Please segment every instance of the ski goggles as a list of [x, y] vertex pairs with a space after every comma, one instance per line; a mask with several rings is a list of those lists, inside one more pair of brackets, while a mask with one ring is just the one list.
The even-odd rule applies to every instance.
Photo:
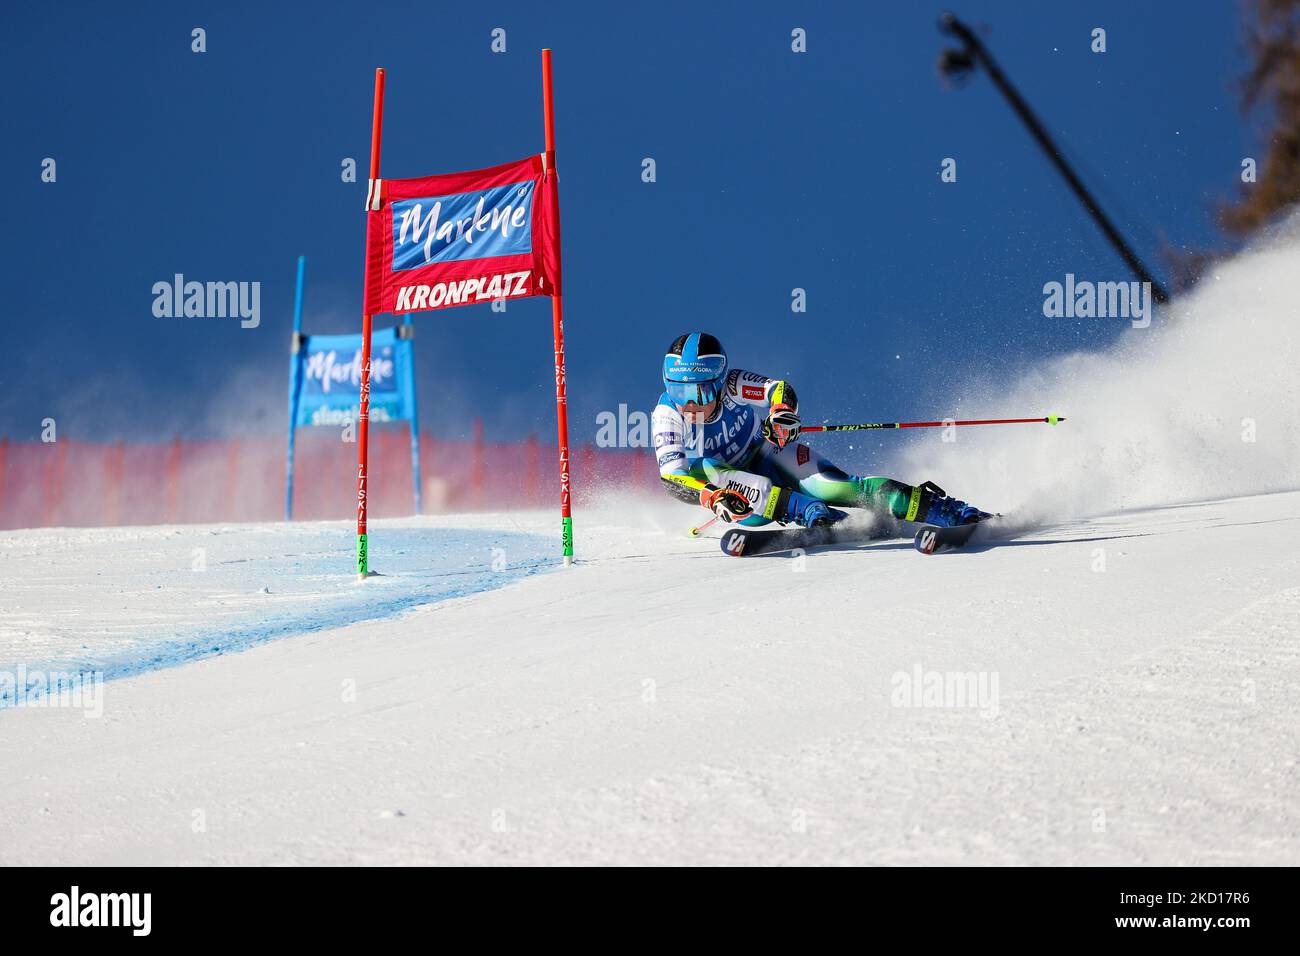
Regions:
[[694, 404], [698, 406], [706, 406], [714, 402], [720, 393], [719, 382], [711, 381], [690, 383], [669, 382], [665, 383], [666, 391], [671, 400], [679, 407], [689, 404]]

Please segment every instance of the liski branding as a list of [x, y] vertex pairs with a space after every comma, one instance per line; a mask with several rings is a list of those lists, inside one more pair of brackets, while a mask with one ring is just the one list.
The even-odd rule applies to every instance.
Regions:
[[393, 272], [417, 268], [434, 263], [530, 253], [532, 249], [531, 216], [535, 182], [529, 181], [446, 196], [393, 201]]
[[419, 311], [447, 306], [467, 304], [472, 301], [486, 301], [527, 295], [530, 270], [492, 275], [471, 278], [426, 284], [401, 286], [397, 292], [395, 312]]
[[51, 898], [50, 924], [54, 927], [72, 928], [81, 927], [130, 927], [134, 936], [141, 937], [151, 935], [151, 893], [82, 893], [77, 885], [73, 885], [69, 893], [56, 893]]

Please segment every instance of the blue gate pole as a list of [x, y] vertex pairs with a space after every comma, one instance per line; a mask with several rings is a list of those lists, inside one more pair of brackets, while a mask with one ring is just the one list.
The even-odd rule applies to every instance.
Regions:
[[305, 268], [306, 256], [299, 256], [297, 262], [293, 334], [291, 348], [291, 365], [289, 387], [289, 423], [287, 447], [285, 513], [286, 521], [291, 521], [293, 516], [293, 491], [296, 424], [301, 387], [301, 364], [299, 353], [303, 343], [301, 334]]

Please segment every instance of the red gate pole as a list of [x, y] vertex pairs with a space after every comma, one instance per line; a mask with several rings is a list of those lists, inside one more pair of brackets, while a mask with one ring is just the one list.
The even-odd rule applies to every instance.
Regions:
[[[562, 296], [558, 293], [552, 296], [553, 330], [557, 413], [557, 431], [559, 456], [563, 559], [565, 567], [572, 565], [574, 559], [567, 419], [567, 389], [564, 344]], [[548, 178], [557, 176], [555, 160], [554, 112], [551, 61], [553, 52], [549, 49], [543, 49], [542, 57], [545, 143], [545, 174]], [[558, 179], [552, 181], [551, 186], [558, 198]], [[556, 228], [558, 237], [559, 219], [557, 202], [556, 209]]]
[[[368, 458], [368, 426], [373, 316], [363, 311], [361, 374], [358, 411], [357, 532], [357, 572], [360, 580], [365, 580], [369, 573], [367, 524]], [[383, 68], [376, 68], [375, 83], [367, 210], [366, 259], [363, 274], [363, 297], [370, 264], [370, 239], [369, 218], [370, 210], [377, 207], [379, 198], [375, 193], [379, 188], [379, 175], [385, 72]]]

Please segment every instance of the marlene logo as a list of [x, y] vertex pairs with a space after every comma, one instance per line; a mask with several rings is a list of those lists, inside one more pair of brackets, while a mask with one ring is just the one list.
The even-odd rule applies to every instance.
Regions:
[[[329, 394], [333, 385], [359, 387], [361, 372], [361, 352], [358, 348], [349, 362], [340, 362], [336, 350], [309, 353], [304, 365], [304, 374], [307, 382], [317, 384], [321, 393]], [[375, 390], [385, 390], [394, 374], [394, 362], [391, 358], [372, 356], [371, 365], [371, 387]]]
[[531, 213], [535, 182], [529, 181], [484, 190], [439, 197], [394, 201], [392, 205], [393, 225], [393, 271], [412, 269], [435, 263], [530, 253], [531, 249]]
[[684, 444], [689, 448], [696, 450], [698, 454], [715, 451], [732, 442], [745, 431], [752, 432], [754, 423], [751, 417], [750, 408], [746, 406], [741, 408], [734, 418], [722, 417], [712, 427], [698, 426], [691, 422], [686, 423], [686, 432]]

